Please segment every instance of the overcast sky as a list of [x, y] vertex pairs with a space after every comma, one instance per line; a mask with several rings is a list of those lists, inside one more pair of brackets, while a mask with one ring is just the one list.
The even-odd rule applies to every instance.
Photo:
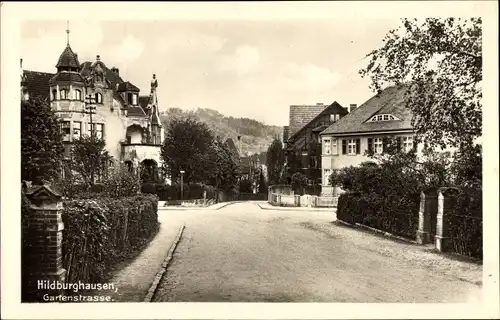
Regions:
[[[289, 105], [339, 102], [343, 107], [352, 103], [361, 104], [372, 96], [368, 79], [361, 79], [357, 71], [367, 64], [366, 54], [381, 45], [381, 40], [386, 33], [400, 24], [399, 19], [354, 19], [344, 20], [336, 18], [327, 20], [308, 19], [294, 20], [198, 20], [128, 21], [69, 21], [71, 47], [79, 56], [79, 61], [94, 61], [97, 54], [109, 68], [116, 66], [120, 71], [122, 78], [136, 84], [146, 96], [149, 92], [149, 84], [152, 74], [156, 73], [159, 85], [159, 102], [161, 111], [173, 106], [188, 109], [200, 107], [213, 108], [226, 115], [254, 118], [268, 124], [287, 125]], [[55, 65], [66, 44], [66, 20], [52, 21], [31, 21], [23, 23], [21, 31], [21, 54], [24, 70], [55, 72]]]

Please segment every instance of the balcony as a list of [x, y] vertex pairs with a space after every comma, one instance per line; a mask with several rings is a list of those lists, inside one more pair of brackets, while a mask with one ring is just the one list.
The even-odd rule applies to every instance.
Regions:
[[154, 144], [132, 143], [122, 143], [122, 155], [124, 161], [132, 161], [136, 158], [139, 163], [147, 159], [154, 160], [158, 164], [160, 163], [161, 145], [159, 144]]

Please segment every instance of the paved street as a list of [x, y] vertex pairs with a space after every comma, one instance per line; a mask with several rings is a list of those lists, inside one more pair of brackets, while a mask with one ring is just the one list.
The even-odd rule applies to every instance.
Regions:
[[219, 210], [207, 211], [159, 211], [163, 222], [176, 227], [183, 222], [187, 226], [175, 253], [173, 261], [158, 288], [154, 301], [191, 302], [418, 302], [463, 302], [475, 300], [482, 287], [476, 284], [482, 280], [482, 269], [479, 265], [450, 259], [431, 252], [420, 246], [392, 241], [366, 232], [331, 224], [332, 214], [328, 212], [311, 212], [263, 210], [254, 202], [232, 204]]

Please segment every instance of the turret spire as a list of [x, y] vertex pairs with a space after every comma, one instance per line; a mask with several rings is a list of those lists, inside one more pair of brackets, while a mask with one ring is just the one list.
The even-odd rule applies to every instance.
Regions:
[[67, 27], [66, 31], [67, 35], [67, 44], [69, 47], [69, 36], [70, 32], [69, 25], [69, 21], [67, 21]]

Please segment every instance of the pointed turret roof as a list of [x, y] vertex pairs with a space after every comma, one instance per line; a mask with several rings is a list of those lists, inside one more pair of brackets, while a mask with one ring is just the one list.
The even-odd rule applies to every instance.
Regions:
[[78, 61], [78, 54], [74, 53], [69, 44], [68, 44], [60, 56], [58, 62], [56, 66], [56, 68], [80, 68], [80, 64]]

